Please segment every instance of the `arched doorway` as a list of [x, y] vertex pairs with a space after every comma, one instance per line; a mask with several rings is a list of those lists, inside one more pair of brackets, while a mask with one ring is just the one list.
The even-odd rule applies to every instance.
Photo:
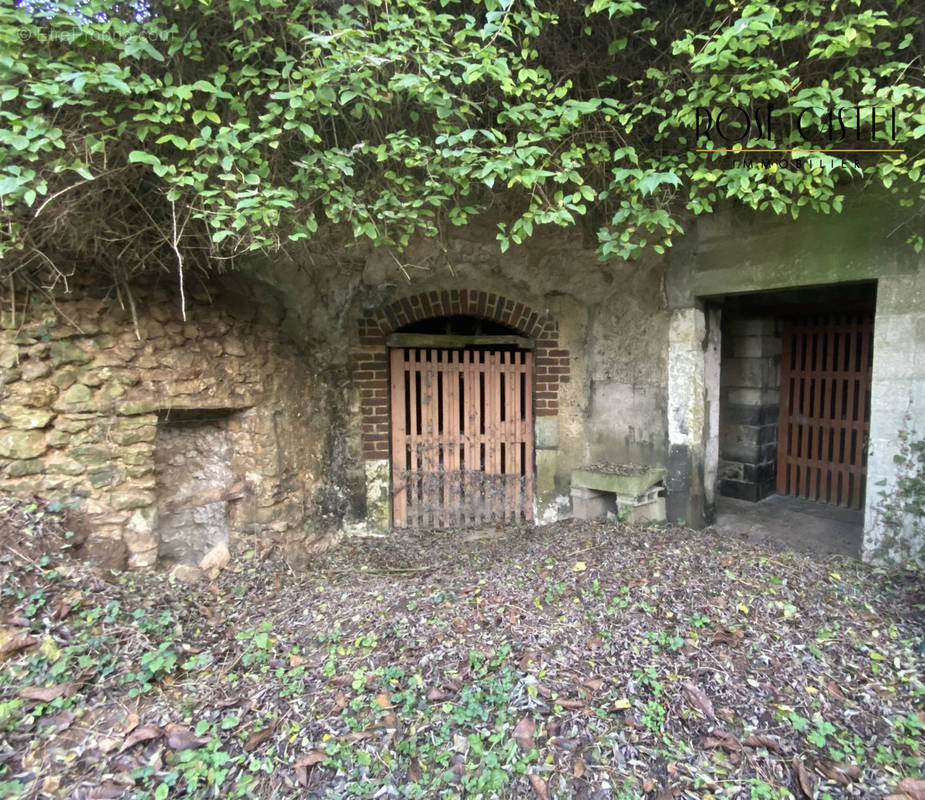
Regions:
[[518, 335], [516, 330], [494, 321], [459, 314], [421, 320], [405, 325], [388, 337], [390, 376], [390, 406], [392, 523], [394, 527], [452, 528], [525, 522], [533, 518], [533, 340]]

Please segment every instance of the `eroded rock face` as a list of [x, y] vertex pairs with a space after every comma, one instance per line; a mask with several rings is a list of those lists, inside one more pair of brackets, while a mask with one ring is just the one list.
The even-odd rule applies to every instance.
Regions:
[[160, 542], [159, 557], [162, 561], [183, 563], [192, 566], [198, 565], [203, 556], [217, 544], [227, 544], [229, 536], [228, 523], [228, 492], [232, 481], [230, 440], [224, 426], [226, 418], [216, 416], [201, 420], [195, 419], [171, 422], [169, 417], [160, 424], [155, 444], [155, 474], [159, 514], [157, 528]]
[[55, 305], [34, 299], [15, 314], [0, 311], [0, 493], [26, 498], [38, 495], [79, 511], [88, 525], [87, 557], [111, 567], [140, 569], [177, 564], [194, 567], [213, 549], [260, 549], [264, 538], [307, 553], [336, 530], [345, 512], [332, 514], [320, 478], [337, 432], [317, 408], [343, 408], [317, 376], [330, 370], [330, 363], [282, 331], [282, 316], [272, 296], [256, 297], [254, 287], [232, 289], [224, 281], [206, 294], [188, 295], [185, 321], [176, 298], [161, 290], [135, 288], [136, 319], [110, 294], [85, 286], [55, 299]]

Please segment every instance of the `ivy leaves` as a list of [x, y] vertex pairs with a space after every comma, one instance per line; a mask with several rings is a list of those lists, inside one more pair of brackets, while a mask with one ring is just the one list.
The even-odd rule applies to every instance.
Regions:
[[[733, 200], [775, 215], [839, 211], [845, 182], [860, 176], [892, 192], [901, 206], [922, 204], [923, 153], [914, 147], [925, 138], [923, 74], [912, 47], [922, 20], [911, 14], [897, 21], [865, 3], [833, 9], [817, 0], [728, 4], [722, 0], [658, 18], [635, 0], [595, 0], [581, 4], [549, 2], [378, 0], [340, 4], [177, 0], [140, 19], [120, 18], [111, 4], [94, 0], [73, 13], [51, 7], [34, 15], [22, 8], [0, 8], [0, 254], [10, 266], [49, 251], [50, 226], [71, 236], [54, 236], [55, 250], [101, 258], [93, 239], [122, 243], [117, 263], [142, 270], [172, 264], [167, 223], [179, 207], [192, 260], [208, 270], [215, 260], [313, 237], [323, 223], [347, 226], [358, 240], [402, 249], [416, 235], [436, 236], [445, 225], [463, 225], [492, 206], [499, 191], [511, 196], [510, 210], [497, 229], [501, 249], [526, 240], [542, 225], [569, 225], [590, 214], [596, 222], [602, 257], [634, 258], [649, 248], [664, 252], [690, 215], [708, 213]], [[905, 153], [866, 159], [860, 167], [834, 153], [821, 155], [810, 165], [804, 154], [790, 152], [782, 165], [743, 164], [694, 140], [698, 110], [766, 103], [801, 111], [861, 102], [893, 108], [900, 117]], [[790, 129], [773, 140], [764, 132], [741, 138], [739, 149], [807, 147], [801, 132]]]

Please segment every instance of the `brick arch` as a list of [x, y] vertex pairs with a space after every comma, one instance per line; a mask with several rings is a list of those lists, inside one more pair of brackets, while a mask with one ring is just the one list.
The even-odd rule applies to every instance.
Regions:
[[560, 347], [558, 322], [545, 314], [541, 314], [525, 304], [491, 293], [474, 290], [446, 290], [426, 292], [399, 299], [381, 309], [368, 313], [360, 319], [358, 345], [353, 354], [354, 378], [359, 391], [361, 405], [363, 458], [368, 460], [389, 458], [389, 393], [386, 337], [403, 326], [429, 318], [460, 315], [491, 320], [505, 325], [535, 341], [534, 416], [555, 416], [558, 412], [558, 386], [569, 381], [569, 351]]

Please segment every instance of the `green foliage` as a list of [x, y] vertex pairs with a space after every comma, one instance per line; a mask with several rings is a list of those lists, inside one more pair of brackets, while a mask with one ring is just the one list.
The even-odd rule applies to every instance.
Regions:
[[898, 432], [899, 450], [893, 457], [896, 470], [896, 480], [889, 488], [885, 479], [879, 482], [879, 500], [875, 506], [884, 533], [877, 551], [879, 557], [888, 558], [898, 563], [925, 564], [925, 440], [919, 438], [916, 431], [911, 425], [911, 418], [907, 417], [905, 427]]
[[[542, 225], [571, 225], [584, 218], [597, 230], [601, 256], [635, 257], [648, 248], [662, 253], [690, 217], [736, 201], [755, 209], [796, 216], [804, 209], [838, 213], [847, 181], [888, 189], [903, 207], [922, 203], [924, 158], [914, 145], [925, 138], [923, 70], [914, 39], [923, 22], [909, 2], [888, 11], [864, 0], [673, 4], [594, 0], [581, 3], [489, 0], [372, 0], [337, 3], [223, 0], [152, 3], [153, 14], [142, 22], [112, 12], [113, 4], [92, 0], [78, 17], [52, 3], [40, 14], [6, 4], [0, 10], [0, 253], [7, 269], [53, 269], [64, 260], [108, 270], [120, 281], [143, 269], [219, 268], [243, 253], [272, 250], [316, 235], [321, 225], [340, 225], [357, 240], [401, 249], [416, 235], [432, 236], [466, 222], [507, 196], [497, 234], [502, 250], [529, 237]], [[694, 135], [698, 109], [760, 106], [774, 104], [775, 139], [755, 133], [739, 143], [746, 147], [838, 147], [838, 141], [811, 142], [782, 123], [795, 112], [868, 104], [897, 111], [904, 152], [865, 156], [858, 167], [839, 154], [790, 153], [783, 164], [740, 163]]]

